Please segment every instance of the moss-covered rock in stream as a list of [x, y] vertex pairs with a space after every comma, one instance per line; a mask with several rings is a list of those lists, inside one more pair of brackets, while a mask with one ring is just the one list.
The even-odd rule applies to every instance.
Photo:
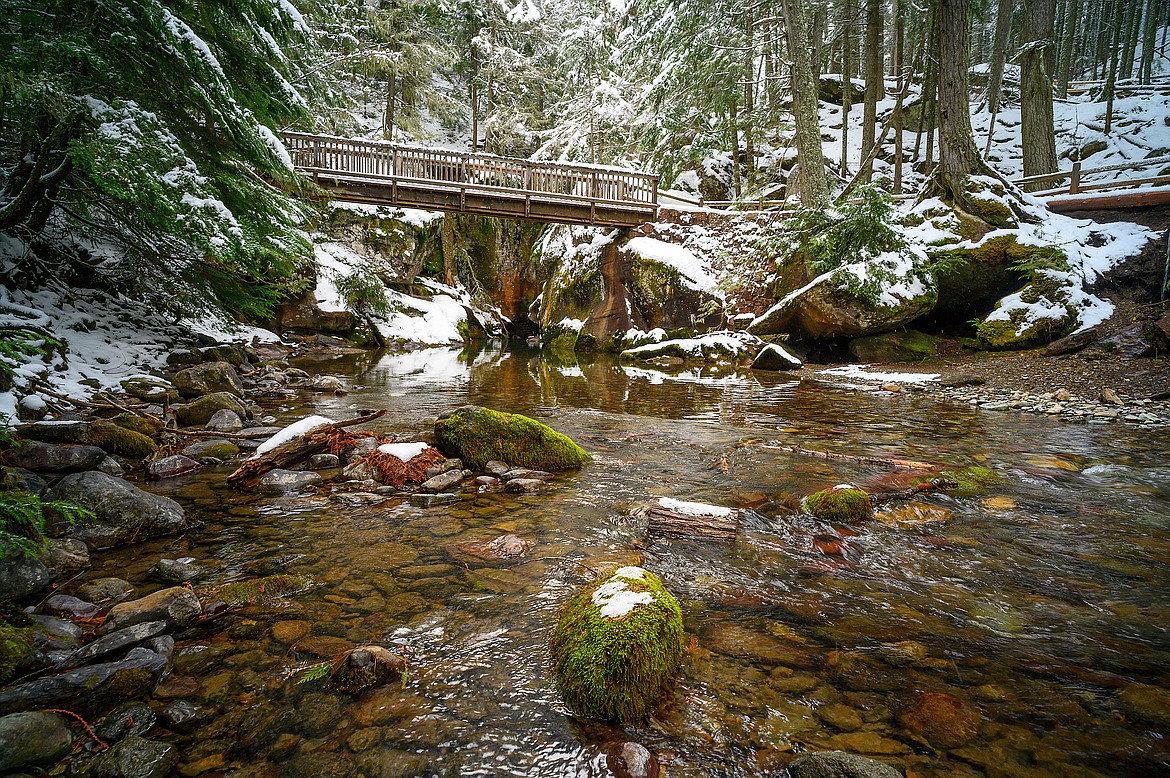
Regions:
[[974, 497], [986, 491], [990, 487], [1003, 482], [1004, 478], [990, 469], [978, 466], [964, 466], [926, 473], [915, 485], [924, 485], [941, 478], [955, 483], [955, 486], [947, 490], [947, 494], [958, 497]]
[[157, 451], [157, 445], [151, 438], [144, 434], [113, 423], [103, 422], [95, 422], [90, 425], [83, 442], [89, 445], [95, 445], [110, 453], [132, 459], [144, 459]]
[[200, 591], [201, 598], [206, 601], [217, 600], [232, 606], [239, 606], [267, 602], [307, 590], [314, 585], [310, 579], [300, 576], [288, 574], [277, 574], [268, 576], [225, 584]]
[[114, 417], [110, 421], [114, 424], [124, 429], [132, 431], [153, 439], [163, 430], [163, 423], [159, 419], [130, 413], [124, 413]]
[[435, 423], [435, 433], [439, 448], [445, 456], [461, 458], [466, 467], [482, 472], [488, 462], [493, 460], [505, 462], [513, 466], [556, 472], [578, 468], [591, 461], [591, 455], [566, 436], [541, 423], [522, 415], [504, 413], [476, 406], [465, 406], [443, 416]]
[[642, 719], [677, 670], [684, 648], [684, 635], [680, 607], [658, 578], [641, 567], [624, 567], [578, 592], [563, 608], [550, 643], [558, 689], [569, 706], [585, 716], [628, 724]]
[[890, 332], [851, 340], [848, 347], [850, 355], [860, 362], [867, 363], [920, 362], [937, 357], [938, 344], [941, 338], [913, 330]]
[[988, 348], [997, 350], [1034, 348], [1045, 345], [1070, 333], [1079, 321], [1078, 310], [1074, 304], [1075, 288], [1065, 273], [1053, 270], [1039, 270], [1034, 273], [1031, 281], [1021, 290], [1000, 300], [993, 311], [978, 324], [976, 330], [980, 342]]
[[872, 518], [873, 512], [872, 502], [868, 494], [861, 490], [851, 486], [842, 484], [834, 487], [816, 492], [804, 498], [801, 503], [802, 510], [820, 519], [827, 521], [854, 522], [863, 521]]
[[15, 626], [5, 621], [0, 621], [0, 686], [8, 681], [35, 656], [35, 650], [30, 629]]

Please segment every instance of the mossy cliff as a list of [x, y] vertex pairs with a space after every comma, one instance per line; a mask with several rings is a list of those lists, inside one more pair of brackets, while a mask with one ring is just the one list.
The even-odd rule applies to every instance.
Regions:
[[819, 491], [804, 498], [801, 504], [804, 511], [822, 520], [848, 522], [865, 521], [873, 516], [872, 500], [865, 492], [847, 485], [839, 485], [830, 489]]
[[488, 461], [497, 460], [516, 466], [555, 472], [578, 468], [591, 461], [591, 455], [566, 436], [541, 423], [522, 415], [503, 413], [476, 406], [464, 406], [439, 419], [434, 428], [440, 450], [447, 456], [460, 458], [466, 466], [476, 470], [483, 470]]
[[563, 608], [550, 645], [559, 690], [568, 705], [585, 716], [628, 724], [642, 719], [677, 670], [685, 644], [680, 607], [658, 578], [640, 567], [624, 567], [578, 592]]

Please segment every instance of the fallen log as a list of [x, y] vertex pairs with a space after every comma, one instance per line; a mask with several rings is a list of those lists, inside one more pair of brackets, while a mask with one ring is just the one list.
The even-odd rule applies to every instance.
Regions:
[[[739, 511], [711, 506], [704, 506], [694, 503], [680, 503], [669, 501], [676, 506], [685, 506], [685, 510], [677, 510], [659, 503], [651, 507], [648, 512], [648, 537], [670, 537], [695, 540], [723, 542], [735, 542], [739, 524]], [[704, 508], [713, 509], [708, 512], [702, 512]]]
[[335, 441], [338, 432], [344, 428], [364, 423], [383, 416], [387, 411], [384, 409], [352, 419], [319, 426], [262, 454], [247, 460], [227, 478], [227, 484], [248, 489], [256, 486], [266, 473], [273, 469], [284, 468], [316, 453], [321, 453]]
[[842, 460], [866, 464], [905, 469], [922, 469], [927, 470], [938, 469], [935, 465], [911, 460], [853, 455], [807, 449], [797, 446], [782, 446], [762, 445], [761, 448], [773, 450], [778, 450], [805, 456], [834, 460]]

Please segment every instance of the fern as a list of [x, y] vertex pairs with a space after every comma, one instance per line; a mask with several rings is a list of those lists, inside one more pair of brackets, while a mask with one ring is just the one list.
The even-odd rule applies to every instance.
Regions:
[[0, 492], [0, 553], [22, 553], [27, 556], [38, 556], [44, 552], [48, 539], [45, 533], [46, 511], [54, 511], [71, 523], [84, 518], [92, 518], [92, 512], [74, 503], [67, 501], [45, 501], [37, 495], [13, 491]]
[[333, 660], [327, 660], [301, 669], [293, 674], [292, 679], [293, 686], [319, 681], [329, 676], [332, 670]]

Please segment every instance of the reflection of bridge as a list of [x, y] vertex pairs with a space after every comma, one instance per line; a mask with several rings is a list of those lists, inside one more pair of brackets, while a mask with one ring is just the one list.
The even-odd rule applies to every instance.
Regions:
[[632, 227], [654, 218], [657, 212], [658, 176], [615, 168], [529, 161], [483, 154], [403, 146], [389, 143], [285, 132], [281, 137], [289, 151], [296, 169], [312, 176], [316, 183], [340, 200], [560, 223]]

